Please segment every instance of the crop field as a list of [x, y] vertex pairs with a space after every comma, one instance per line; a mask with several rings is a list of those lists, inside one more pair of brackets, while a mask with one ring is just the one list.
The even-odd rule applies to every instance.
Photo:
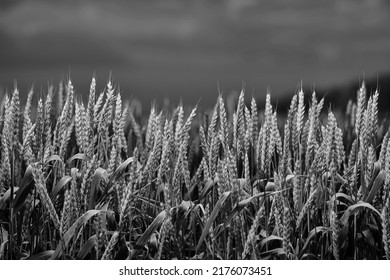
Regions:
[[189, 109], [184, 103], [177, 106], [152, 104], [150, 112], [146, 114], [132, 101], [123, 99], [118, 88], [110, 80], [104, 88], [98, 88], [93, 77], [87, 102], [83, 104], [81, 96], [77, 96], [71, 81], [50, 87], [44, 93], [28, 92], [26, 100], [21, 100], [17, 87], [2, 99], [0, 107], [0, 259], [63, 259], [91, 260], [123, 259], [162, 260], [182, 259], [203, 260], [281, 259], [286, 260], [317, 259], [390, 259], [390, 146], [389, 121], [378, 112], [379, 91], [368, 92], [363, 81], [354, 100], [350, 100], [346, 108], [328, 108], [315, 92], [305, 94], [302, 89], [292, 96], [287, 114], [280, 114], [268, 91], [264, 100], [258, 100], [242, 91], [236, 100], [216, 94], [216, 104], [211, 111], [199, 104]]

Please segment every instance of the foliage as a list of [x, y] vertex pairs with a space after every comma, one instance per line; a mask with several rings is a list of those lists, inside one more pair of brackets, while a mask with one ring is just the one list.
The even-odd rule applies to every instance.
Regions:
[[96, 82], [93, 77], [87, 105], [77, 100], [71, 80], [56, 91], [51, 85], [45, 98], [39, 98], [37, 105], [32, 105], [34, 92], [30, 90], [22, 116], [18, 89], [10, 97], [6, 95], [1, 105], [0, 140], [0, 259], [390, 259], [389, 189], [390, 179], [390, 145], [388, 127], [378, 119], [378, 91], [368, 97], [364, 82], [358, 92], [356, 102], [350, 100], [345, 114], [337, 114], [330, 110], [323, 112], [324, 99], [318, 100], [314, 91], [307, 105], [301, 89], [293, 96], [286, 118], [280, 119], [271, 102], [271, 95], [267, 92], [264, 110], [259, 114], [256, 99], [246, 103], [244, 92], [234, 101], [219, 96], [213, 111], [203, 113], [197, 106], [188, 112], [184, 107], [158, 109], [153, 104], [148, 119], [129, 103], [123, 103], [119, 91], [109, 82], [104, 90], [96, 97]]

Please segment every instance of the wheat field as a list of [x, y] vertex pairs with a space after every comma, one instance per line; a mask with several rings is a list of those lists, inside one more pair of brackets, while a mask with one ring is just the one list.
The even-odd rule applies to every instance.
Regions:
[[147, 116], [129, 101], [122, 100], [120, 92], [110, 81], [99, 94], [93, 77], [86, 105], [76, 96], [71, 80], [56, 87], [50, 86], [45, 94], [37, 94], [31, 88], [22, 107], [18, 88], [3, 98], [0, 109], [0, 259], [103, 259], [169, 259], [213, 259], [217, 260], [266, 259], [300, 260], [305, 259], [390, 259], [390, 218], [389, 213], [390, 157], [389, 124], [386, 118], [379, 118], [378, 107], [379, 92], [368, 93], [363, 81], [355, 99], [349, 101], [347, 108], [324, 108], [324, 99], [318, 99], [315, 92], [309, 94], [299, 90], [292, 96], [287, 115], [278, 114], [268, 92], [264, 100], [249, 99], [242, 91], [237, 100], [228, 100], [219, 94], [213, 110], [202, 109], [199, 104], [193, 108], [152, 105], [150, 112]]

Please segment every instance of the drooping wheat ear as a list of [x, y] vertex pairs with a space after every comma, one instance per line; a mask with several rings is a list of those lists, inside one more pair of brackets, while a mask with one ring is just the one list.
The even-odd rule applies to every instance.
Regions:
[[31, 112], [31, 108], [32, 100], [34, 92], [32, 86], [30, 90], [29, 90], [26, 103], [23, 116], [24, 119], [23, 124], [23, 133], [22, 138], [25, 139], [26, 137], [27, 132], [29, 131], [32, 125], [31, 117], [30, 116]]
[[261, 219], [263, 216], [263, 210], [260, 206], [254, 218], [253, 224], [252, 225], [248, 233], [244, 247], [244, 249], [242, 255], [242, 259], [247, 259], [251, 256], [253, 249], [254, 251], [255, 238], [257, 234], [258, 227], [260, 226]]
[[384, 206], [381, 213], [382, 229], [382, 240], [384, 248], [386, 260], [390, 260], [390, 220], [389, 216], [390, 216], [389, 210], [390, 204], [390, 197], [388, 196]]
[[51, 200], [47, 191], [46, 186], [45, 179], [42, 170], [37, 166], [39, 165], [35, 164], [31, 166], [33, 167], [32, 172], [35, 184], [36, 189], [40, 197], [42, 205], [49, 215], [54, 224], [55, 228], [60, 231], [61, 225], [60, 221], [54, 206]]
[[111, 238], [103, 254], [101, 259], [104, 260], [110, 260], [113, 258], [113, 254], [114, 248], [117, 243], [119, 239], [119, 232], [117, 231], [115, 231], [111, 237]]
[[357, 93], [357, 109], [356, 113], [355, 130], [356, 135], [360, 135], [361, 128], [363, 120], [363, 115], [366, 102], [366, 91], [365, 82], [363, 81], [360, 88]]

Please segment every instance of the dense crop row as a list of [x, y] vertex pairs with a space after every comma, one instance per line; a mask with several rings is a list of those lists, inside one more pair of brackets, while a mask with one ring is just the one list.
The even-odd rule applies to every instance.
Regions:
[[246, 104], [243, 91], [232, 107], [220, 95], [212, 112], [203, 112], [197, 107], [187, 112], [181, 105], [173, 109], [167, 106], [160, 110], [153, 105], [148, 118], [129, 103], [123, 104], [121, 95], [110, 82], [99, 95], [95, 95], [96, 82], [93, 78], [87, 105], [77, 99], [71, 81], [55, 90], [51, 87], [33, 106], [34, 92], [30, 91], [22, 112], [18, 90], [5, 97], [0, 108], [0, 259], [254, 259], [390, 259], [389, 189], [390, 179], [390, 145], [388, 129], [378, 118], [378, 92], [368, 95], [363, 82], [358, 92], [356, 102], [350, 101], [345, 113], [336, 117], [332, 110], [323, 108], [324, 100], [318, 100], [314, 91], [306, 104], [302, 89], [293, 96], [287, 115], [282, 118], [272, 106], [270, 93], [266, 95], [264, 110], [259, 111], [255, 98]]

